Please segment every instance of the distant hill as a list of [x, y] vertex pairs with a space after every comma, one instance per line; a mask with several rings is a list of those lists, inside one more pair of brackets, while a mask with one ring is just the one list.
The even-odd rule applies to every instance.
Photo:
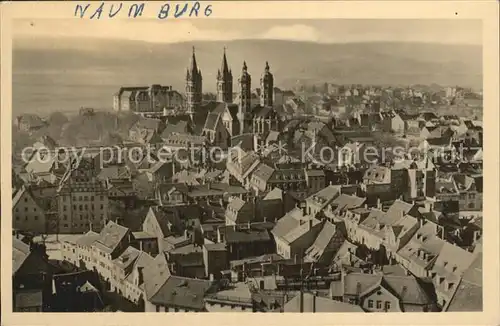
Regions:
[[480, 46], [464, 45], [449, 45], [418, 43], [364, 43], [326, 44], [274, 40], [245, 40], [218, 42], [198, 42], [167, 44], [160, 44], [135, 41], [88, 39], [37, 38], [33, 39], [14, 39], [13, 57], [14, 110], [19, 112], [76, 109], [82, 106], [111, 107], [113, 93], [122, 85], [148, 85], [154, 83], [167, 84], [183, 92], [184, 80], [193, 45], [196, 49], [198, 62], [204, 77], [204, 91], [215, 91], [215, 75], [219, 67], [223, 46], [227, 47], [228, 61], [233, 71], [236, 92], [236, 80], [240, 73], [242, 63], [245, 59], [253, 78], [253, 87], [257, 87], [265, 62], [269, 61], [277, 87], [290, 88], [296, 84], [297, 79], [320, 83], [325, 81], [338, 83], [383, 84], [399, 85], [422, 84], [458, 85], [477, 88], [482, 88], [482, 50]]

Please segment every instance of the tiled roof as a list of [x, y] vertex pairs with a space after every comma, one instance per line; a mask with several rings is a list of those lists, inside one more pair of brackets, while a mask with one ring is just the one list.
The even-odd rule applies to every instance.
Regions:
[[161, 286], [156, 294], [148, 300], [153, 304], [173, 307], [177, 307], [183, 309], [203, 310], [204, 306], [204, 296], [211, 287], [211, 282], [206, 280], [194, 279], [187, 278], [176, 276], [169, 276]]
[[102, 168], [98, 174], [98, 178], [102, 180], [112, 179], [129, 178], [130, 176], [130, 172], [127, 166], [125, 165], [110, 165], [112, 166], [107, 166]]
[[276, 225], [272, 231], [275, 237], [278, 237], [289, 243], [292, 243], [310, 231], [312, 226], [314, 227], [323, 222], [311, 216], [304, 216], [301, 209], [299, 213], [293, 210], [280, 219], [279, 219]]
[[279, 188], [275, 188], [269, 192], [264, 198], [263, 200], [283, 200], [283, 191]]
[[25, 243], [20, 240], [13, 237], [12, 240], [13, 244], [12, 251], [12, 273], [15, 274], [20, 268], [30, 253], [30, 247]]
[[215, 131], [217, 127], [217, 124], [220, 119], [220, 115], [221, 114], [212, 112], [208, 114], [205, 122], [204, 129]]
[[232, 199], [228, 205], [228, 207], [238, 212], [238, 211], [242, 209], [243, 207], [243, 206], [248, 202], [244, 201], [238, 197]]
[[260, 163], [254, 171], [254, 175], [260, 178], [265, 181], [268, 181], [271, 177], [275, 171], [276, 170], [263, 163]]
[[[332, 240], [337, 231], [337, 226], [327, 221], [324, 225], [313, 244], [305, 251], [306, 261], [320, 262], [329, 263], [333, 257], [334, 252], [332, 250], [328, 250], [329, 248], [334, 249]], [[328, 253], [330, 255], [325, 255]]]
[[347, 210], [357, 208], [362, 206], [366, 200], [365, 198], [355, 196], [346, 194], [340, 194], [339, 196], [332, 201], [332, 206], [336, 207], [337, 210], [341, 210], [343, 209]]
[[225, 233], [225, 243], [248, 243], [262, 241], [270, 241], [271, 237], [267, 228], [263, 227], [259, 227], [255, 225], [250, 225], [250, 228], [246, 227], [237, 227], [229, 226], [223, 227], [223, 230], [219, 230]]
[[414, 276], [405, 276], [383, 275], [360, 273], [351, 273], [344, 276], [342, 293], [336, 293], [333, 295], [361, 295], [369, 290], [374, 288], [379, 285], [391, 291], [400, 299], [403, 304], [407, 304], [426, 305], [431, 303], [431, 300], [425, 291], [420, 285]]
[[155, 257], [154, 260], [145, 266], [143, 271], [144, 275], [144, 287], [146, 298], [148, 299], [152, 298], [171, 275], [168, 263], [165, 254], [161, 253]]
[[79, 245], [89, 247], [96, 241], [100, 238], [100, 234], [97, 233], [92, 231], [90, 231], [80, 237], [76, 240], [76, 244]]
[[300, 220], [303, 216], [303, 212], [301, 208], [294, 208], [283, 216], [283, 217], [278, 220], [275, 226], [271, 232], [276, 236], [283, 237], [290, 232], [290, 231], [298, 226], [300, 222]]
[[126, 248], [124, 252], [120, 254], [120, 256], [113, 260], [113, 264], [119, 268], [123, 270], [127, 269], [128, 267], [132, 265], [139, 256], [141, 252], [137, 249], [131, 246], [130, 246]]
[[164, 236], [166, 236], [170, 234], [171, 233], [170, 226], [173, 222], [173, 217], [177, 213], [173, 210], [166, 207], [160, 207], [156, 206], [154, 207], [150, 207], [150, 211], [149, 212], [153, 214], [153, 218], [156, 219], [157, 222]]
[[110, 220], [107, 225], [101, 230], [99, 239], [93, 244], [97, 246], [101, 249], [111, 254], [126, 235], [129, 229], [114, 222]]
[[483, 269], [483, 263], [482, 254], [480, 251], [475, 257], [472, 263], [464, 273], [461, 281], [454, 296], [448, 306], [446, 311], [454, 312], [473, 311], [483, 311], [483, 281], [482, 277]]
[[307, 200], [312, 200], [316, 202], [320, 203], [324, 206], [325, 206], [333, 200], [339, 195], [341, 191], [341, 186], [336, 186], [330, 185], [320, 190], [314, 194], [307, 198]]

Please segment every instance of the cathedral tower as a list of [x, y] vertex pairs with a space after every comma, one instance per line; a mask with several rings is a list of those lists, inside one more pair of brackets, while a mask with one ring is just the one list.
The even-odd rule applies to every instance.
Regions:
[[233, 93], [232, 82], [233, 84], [233, 78], [231, 70], [228, 67], [225, 48], [224, 50], [221, 67], [218, 71], [217, 78], [217, 102], [232, 103]]
[[273, 93], [274, 91], [273, 76], [270, 72], [270, 70], [268, 62], [266, 60], [266, 63], [265, 70], [260, 82], [261, 90], [260, 98], [260, 102], [261, 106], [273, 106]]
[[247, 113], [251, 112], [251, 77], [247, 70], [246, 61], [243, 64], [241, 76], [238, 81], [240, 94], [238, 106], [238, 117], [240, 124], [240, 134], [242, 134], [244, 130], [245, 116], [246, 118]]
[[192, 118], [194, 114], [200, 107], [202, 100], [202, 77], [201, 70], [197, 66], [195, 51], [194, 46], [191, 59], [190, 66], [187, 70], [186, 79], [186, 98], [187, 96], [186, 105], [187, 111]]

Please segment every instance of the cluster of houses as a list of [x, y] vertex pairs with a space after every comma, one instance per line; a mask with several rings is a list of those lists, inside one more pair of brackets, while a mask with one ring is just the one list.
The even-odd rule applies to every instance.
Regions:
[[[71, 160], [61, 160], [57, 142], [45, 135], [34, 144], [35, 151], [24, 165], [13, 168], [13, 248], [14, 310], [19, 311], [102, 311], [110, 294], [140, 311], [157, 312], [245, 311], [250, 312], [305, 312], [482, 311], [482, 123], [455, 116], [438, 116], [430, 111], [411, 115], [402, 110], [355, 110], [345, 116], [314, 117], [305, 114], [297, 97], [278, 99], [269, 66], [266, 62], [257, 97], [252, 95], [250, 74], [245, 62], [238, 82], [240, 93], [233, 97], [232, 76], [224, 53], [217, 79], [217, 101], [201, 102], [201, 74], [193, 54], [186, 78], [186, 113], [140, 118], [129, 130], [129, 139], [113, 149], [81, 148]], [[118, 106], [141, 112], [163, 110], [170, 88], [155, 87], [138, 90], [122, 89], [116, 99]], [[366, 159], [366, 151], [386, 148], [388, 139], [402, 144], [402, 152]], [[216, 147], [222, 150], [218, 161], [203, 156], [204, 150]], [[57, 247], [49, 249], [48, 235], [58, 235]], [[54, 260], [72, 267], [70, 272], [56, 268]], [[325, 162], [325, 147], [335, 154]], [[130, 219], [130, 215], [140, 207], [142, 211]], [[118, 217], [114, 209], [125, 206]], [[63, 299], [74, 294], [74, 300]]]

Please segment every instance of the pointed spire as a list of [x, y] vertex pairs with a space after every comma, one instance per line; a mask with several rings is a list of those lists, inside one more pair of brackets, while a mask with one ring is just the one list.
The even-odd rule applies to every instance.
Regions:
[[223, 55], [221, 67], [220, 72], [223, 74], [221, 75], [225, 75], [229, 72], [228, 65], [226, 55], [226, 47], [224, 47], [223, 51]]
[[193, 72], [197, 73], [198, 71], [198, 69], [196, 59], [195, 52], [195, 48], [193, 45], [192, 50], [192, 55], [190, 67], [190, 72], [193, 73]]
[[269, 61], [266, 61], [265, 72], [269, 72], [270, 68], [268, 62]]
[[246, 62], [245, 60], [243, 63], [243, 71], [247, 71], [247, 67]]

